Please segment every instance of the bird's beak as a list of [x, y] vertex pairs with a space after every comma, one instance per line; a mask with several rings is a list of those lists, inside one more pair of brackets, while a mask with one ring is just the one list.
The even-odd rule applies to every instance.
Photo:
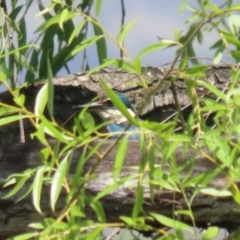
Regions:
[[98, 109], [102, 109], [105, 108], [104, 104], [101, 102], [92, 102], [94, 103], [80, 105], [74, 106], [72, 107], [75, 109], [82, 109], [86, 107], [90, 110], [94, 110], [93, 111]]

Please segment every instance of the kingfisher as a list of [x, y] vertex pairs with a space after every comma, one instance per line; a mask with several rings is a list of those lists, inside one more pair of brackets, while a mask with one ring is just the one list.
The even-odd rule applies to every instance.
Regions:
[[[109, 121], [108, 125], [107, 126], [107, 130], [112, 133], [118, 133], [120, 134], [115, 134], [111, 137], [115, 139], [116, 139], [120, 136], [121, 132], [124, 132], [126, 127], [129, 123], [127, 119], [121, 112], [121, 111], [116, 108], [109, 98], [107, 100], [94, 102], [89, 104], [81, 105], [74, 106], [75, 109], [81, 109], [85, 107], [88, 107], [88, 111], [96, 113], [103, 121]], [[117, 94], [117, 95], [122, 102], [123, 102], [127, 109], [130, 115], [134, 117], [136, 116], [135, 112], [132, 106], [131, 102], [125, 95], [118, 93]], [[135, 125], [131, 125], [128, 129], [127, 131], [129, 139], [140, 139], [140, 129], [139, 127]], [[128, 133], [131, 132], [135, 132], [131, 134]]]

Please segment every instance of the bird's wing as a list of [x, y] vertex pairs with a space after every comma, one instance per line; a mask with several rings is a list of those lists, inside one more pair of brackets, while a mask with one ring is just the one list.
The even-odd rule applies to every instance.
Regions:
[[[119, 124], [114, 123], [110, 123], [107, 128], [108, 128], [108, 131], [113, 133], [120, 132], [120, 133], [124, 131], [127, 125], [127, 122], [125, 123], [126, 122]], [[137, 126], [133, 126], [133, 124], [128, 130], [127, 132], [135, 131], [139, 131], [139, 128]], [[133, 134], [129, 135], [129, 139], [139, 139], [140, 137], [140, 135], [136, 133], [137, 134]], [[116, 134], [118, 135], [113, 135], [112, 139], [113, 138], [116, 139], [118, 138], [120, 134]]]

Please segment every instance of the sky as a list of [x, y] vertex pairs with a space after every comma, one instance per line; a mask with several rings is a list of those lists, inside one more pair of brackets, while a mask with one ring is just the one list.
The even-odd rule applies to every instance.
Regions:
[[[186, 22], [192, 14], [189, 10], [184, 10], [180, 15], [179, 10], [181, 1], [171, 0], [129, 0], [125, 2], [126, 15], [125, 22], [127, 23], [135, 19], [137, 20], [130, 32], [125, 41], [125, 47], [129, 55], [133, 58], [139, 54], [141, 50], [148, 46], [159, 42], [158, 37], [172, 39], [174, 36], [174, 30], [177, 29], [181, 31], [186, 32], [187, 27]], [[120, 0], [103, 0], [100, 14], [98, 18], [101, 24], [115, 37], [116, 37], [119, 30], [121, 19], [121, 11]], [[176, 49], [172, 48], [154, 52], [153, 52], [145, 56], [142, 61], [143, 66], [160, 66], [173, 60]], [[28, 41], [33, 40], [37, 35], [33, 33], [37, 27], [42, 23], [43, 19], [35, 16], [39, 11], [37, 4], [37, 1], [34, 1], [26, 17], [27, 23]], [[209, 47], [216, 41], [217, 37], [216, 33], [214, 32], [204, 36], [204, 44], [201, 46], [195, 42], [197, 56], [213, 58], [213, 52], [209, 51]], [[90, 69], [99, 66], [95, 44], [87, 49], [87, 53], [89, 57], [89, 61]], [[82, 59], [81, 54], [69, 63], [71, 73], [79, 72]], [[107, 40], [108, 50], [108, 58], [119, 57], [119, 49], [109, 40]], [[189, 5], [196, 7], [197, 5], [197, 0], [188, 0]], [[51, 3], [51, 0], [41, 0], [47, 8]], [[226, 2], [223, 0], [214, 0], [213, 3], [220, 5]], [[66, 75], [67, 73], [65, 69], [62, 69], [57, 75]], [[91, 15], [96, 17], [94, 7], [92, 7]], [[18, 0], [19, 4], [24, 4], [27, 0]], [[89, 29], [89, 36], [93, 34], [91, 26]], [[10, 12], [11, 6], [8, 6]], [[76, 0], [79, 4], [80, 0]]]

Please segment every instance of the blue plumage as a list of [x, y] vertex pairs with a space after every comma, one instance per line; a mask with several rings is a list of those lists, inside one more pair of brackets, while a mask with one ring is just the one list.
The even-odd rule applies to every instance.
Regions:
[[[109, 101], [103, 101], [95, 102], [89, 105], [88, 106], [89, 111], [95, 112], [96, 113], [101, 117], [103, 121], [110, 121], [110, 122], [107, 126], [107, 130], [112, 133], [116, 133], [119, 132], [119, 134], [115, 135], [113, 135], [113, 138], [118, 138], [121, 132], [123, 132], [128, 124], [127, 120], [117, 108], [108, 100]], [[125, 96], [121, 94], [118, 93], [117, 95], [127, 108], [130, 115], [135, 116], [134, 110], [133, 109], [131, 105], [131, 101]], [[139, 133], [136, 132], [140, 132], [140, 130], [137, 126], [133, 125], [132, 124], [128, 130], [127, 129], [127, 134], [130, 132], [134, 132], [133, 134], [129, 134], [129, 139], [139, 139], [140, 137]], [[75, 108], [83, 108], [87, 106], [85, 105], [79, 105], [74, 107]]]
[[[107, 127], [108, 131], [114, 133], [119, 132], [123, 132], [125, 130], [126, 126], [126, 124], [122, 124], [110, 123]], [[127, 132], [135, 132], [137, 133], [128, 135], [129, 139], [135, 139], [135, 140], [140, 138], [140, 137], [139, 133], [136, 132], [139, 132], [139, 129], [137, 126], [133, 125], [131, 125], [129, 129], [128, 128]], [[112, 138], [116, 139], [120, 136], [118, 135], [113, 135]]]

